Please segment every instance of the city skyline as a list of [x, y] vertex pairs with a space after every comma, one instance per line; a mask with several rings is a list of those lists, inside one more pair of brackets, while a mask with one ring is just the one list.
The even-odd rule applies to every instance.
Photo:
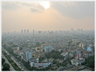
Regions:
[[41, 2], [37, 1], [28, 2], [26, 1], [27, 2], [14, 1], [10, 2], [12, 1], [5, 1], [3, 2], [2, 0], [2, 32], [12, 32], [16, 31], [17, 32], [21, 32], [19, 31], [26, 29], [24, 30], [34, 31], [32, 30], [41, 31], [51, 31], [62, 30], [66, 31], [67, 30], [71, 30], [72, 27], [75, 30], [79, 29], [88, 30], [93, 30], [95, 29], [94, 24], [95, 26], [94, 21], [95, 21], [94, 18], [95, 17], [94, 14], [94, 1], [89, 1], [91, 2], [86, 1], [82, 2], [84, 1], [71, 1], [73, 2], [69, 1], [70, 2], [66, 1], [39, 1]]

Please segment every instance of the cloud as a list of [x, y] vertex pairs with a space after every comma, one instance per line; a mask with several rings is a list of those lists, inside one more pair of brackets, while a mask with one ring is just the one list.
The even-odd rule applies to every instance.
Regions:
[[56, 10], [60, 12], [63, 16], [67, 16], [75, 18], [79, 18], [88, 17], [94, 17], [94, 2], [66, 2], [68, 3], [64, 2], [51, 2], [51, 7]]
[[19, 6], [17, 3], [11, 2], [2, 2], [2, 8], [9, 10], [14, 10], [20, 7]]
[[29, 7], [32, 12], [41, 12], [45, 10], [45, 8], [41, 5], [38, 3], [34, 3], [30, 2], [32, 3], [26, 2], [27, 3], [23, 2], [25, 3], [17, 2], [20, 4], [24, 6], [25, 6]]
[[32, 3], [26, 2], [2, 2], [2, 8], [8, 10], [14, 10], [20, 8], [22, 8], [22, 5], [25, 9], [25, 7], [31, 10], [31, 12], [41, 12], [45, 10], [45, 8], [41, 5], [38, 3], [34, 3], [30, 2]]
[[31, 11], [34, 12], [40, 12], [40, 13], [42, 12], [36, 9], [32, 8], [31, 7]]

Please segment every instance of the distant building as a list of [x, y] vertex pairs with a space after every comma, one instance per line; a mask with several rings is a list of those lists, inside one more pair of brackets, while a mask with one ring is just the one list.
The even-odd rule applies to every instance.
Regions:
[[80, 29], [77, 30], [80, 31]]
[[38, 34], [41, 34], [41, 31], [38, 31]]
[[23, 33], [23, 30], [21, 30], [21, 33]]
[[86, 43], [80, 42], [79, 45], [79, 47], [84, 48], [86, 45]]
[[33, 31], [33, 37], [34, 35], [34, 29]]
[[29, 33], [29, 30], [27, 30], [27, 33]]
[[69, 57], [72, 58], [74, 56], [72, 52], [69, 52]]
[[81, 57], [81, 52], [77, 52], [77, 54], [76, 59], [82, 58]]
[[71, 28], [71, 31], [73, 31], [73, 28]]
[[44, 51], [43, 50], [45, 49], [42, 47], [37, 47], [35, 48], [36, 52]]
[[83, 30], [82, 28], [81, 31]]
[[45, 52], [51, 52], [53, 49], [53, 47], [51, 46], [45, 46], [44, 49]]
[[87, 51], [88, 51], [92, 52], [92, 48], [91, 47], [87, 47]]
[[83, 54], [85, 58], [89, 58], [87, 57], [93, 56], [93, 53], [89, 51], [84, 51]]
[[24, 33], [26, 33], [26, 30], [24, 30]]
[[93, 47], [94, 45], [91, 43], [88, 44], [89, 47]]
[[61, 53], [62, 56], [64, 56], [64, 59], [65, 61], [68, 57], [68, 52], [63, 53], [65, 52]]

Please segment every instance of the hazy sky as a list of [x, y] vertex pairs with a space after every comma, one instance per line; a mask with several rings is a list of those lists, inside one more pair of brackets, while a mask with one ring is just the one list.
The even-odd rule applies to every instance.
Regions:
[[79, 1], [75, 2], [75, 1], [70, 2], [69, 0], [69, 2], [65, 1], [49, 1], [51, 2], [47, 1], [42, 1], [38, 2], [38, 1], [27, 2], [27, 1], [25, 2], [21, 1], [17, 2], [13, 1], [2, 1], [2, 24], [1, 22], [2, 26], [2, 31], [5, 32], [11, 32], [15, 31], [18, 32], [18, 31], [20, 32], [21, 30], [25, 30], [29, 29], [29, 31], [32, 31], [33, 29], [37, 31], [39, 30], [42, 31], [46, 30], [44, 31], [65, 30], [71, 30], [72, 27], [75, 30], [79, 29], [88, 30], [94, 30], [95, 27], [94, 22], [94, 9], [95, 3], [90, 1], [89, 2], [87, 1], [83, 2]]

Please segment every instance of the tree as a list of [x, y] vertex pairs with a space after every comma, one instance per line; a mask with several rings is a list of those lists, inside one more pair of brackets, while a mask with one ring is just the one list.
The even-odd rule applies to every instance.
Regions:
[[2, 58], [2, 64], [4, 64], [5, 60], [6, 59]]
[[89, 67], [94, 68], [95, 64], [94, 66], [95, 62], [94, 61], [94, 56], [92, 56], [87, 59], [85, 59], [85, 63], [82, 63], [82, 65], [85, 65]]
[[9, 64], [5, 63], [3, 65], [3, 69], [1, 70], [5, 71], [9, 71], [10, 69], [10, 68]]
[[87, 64], [85, 64], [89, 67], [94, 68], [94, 56], [90, 57], [87, 61]]

